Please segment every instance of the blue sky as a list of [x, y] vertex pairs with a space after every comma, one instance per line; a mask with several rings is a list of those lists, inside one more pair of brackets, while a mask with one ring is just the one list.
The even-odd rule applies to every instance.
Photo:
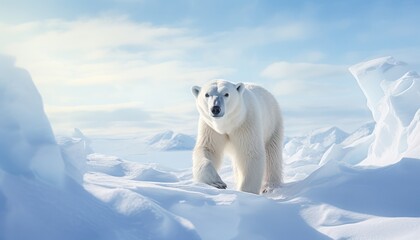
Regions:
[[420, 5], [417, 1], [151, 1], [144, 0], [58, 1], [0, 1], [0, 53], [13, 56], [18, 66], [28, 70], [43, 96], [46, 111], [57, 133], [67, 132], [76, 126], [91, 135], [101, 134], [109, 135], [149, 133], [169, 129], [194, 134], [198, 117], [190, 89], [191, 85], [200, 85], [211, 79], [222, 78], [236, 82], [253, 82], [263, 85], [274, 93], [283, 109], [287, 135], [295, 135], [304, 133], [315, 128], [335, 125], [349, 132], [371, 119], [364, 96], [347, 68], [361, 61], [389, 55], [408, 63], [416, 70], [420, 64], [420, 34], [418, 28]]

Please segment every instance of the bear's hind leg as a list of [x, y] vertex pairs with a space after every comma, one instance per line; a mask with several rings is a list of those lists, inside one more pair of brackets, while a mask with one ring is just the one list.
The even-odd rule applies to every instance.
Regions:
[[265, 178], [265, 182], [264, 186], [262, 190], [263, 193], [272, 191], [276, 188], [280, 187], [282, 180], [282, 135], [279, 129], [273, 133], [273, 134], [269, 142], [266, 143], [266, 163]]

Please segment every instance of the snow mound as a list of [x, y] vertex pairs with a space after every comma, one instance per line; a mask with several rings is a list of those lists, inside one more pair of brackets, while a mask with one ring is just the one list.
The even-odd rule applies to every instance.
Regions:
[[308, 135], [303, 137], [298, 137], [292, 138], [285, 144], [284, 149], [284, 153], [285, 157], [290, 161], [301, 160], [319, 161], [322, 155], [332, 144], [336, 144], [340, 143], [349, 136], [349, 134], [336, 127], [332, 127], [328, 128], [324, 128], [320, 129], [314, 131]]
[[375, 123], [367, 123], [349, 135], [344, 141], [339, 144], [333, 144], [330, 148], [325, 151], [319, 164], [321, 166], [325, 164], [330, 161], [340, 162], [344, 164], [356, 165], [366, 158], [368, 154], [368, 150], [372, 143], [374, 138], [373, 133], [375, 127]]
[[179, 180], [174, 174], [160, 170], [158, 166], [151, 164], [146, 165], [123, 160], [117, 157], [95, 153], [87, 156], [87, 162], [89, 171], [93, 172], [97, 172], [104, 173], [111, 176], [119, 177], [123, 177], [127, 179], [142, 181], [157, 182], [174, 182]]
[[56, 139], [61, 151], [61, 154], [65, 160], [64, 163], [65, 163], [67, 175], [68, 175], [81, 184], [83, 181], [83, 175], [87, 170], [86, 160], [89, 154], [93, 153], [93, 150], [90, 146], [91, 141], [80, 131], [82, 130], [75, 128], [72, 137], [61, 136], [57, 136]]
[[359, 139], [363, 138], [372, 134], [374, 130], [375, 126], [375, 122], [370, 122], [363, 125], [349, 135], [342, 143], [344, 145], [349, 145], [355, 142]]
[[386, 57], [358, 64], [349, 68], [350, 72], [353, 74], [367, 99], [368, 106], [371, 111], [376, 124], [374, 132], [374, 140], [369, 150], [369, 156], [360, 164], [380, 166], [385, 166], [394, 163], [404, 157], [416, 157], [420, 156], [420, 139], [419, 134], [420, 126], [420, 77], [415, 71], [407, 71], [403, 64], [391, 57]]
[[348, 133], [347, 133], [336, 127], [333, 127], [329, 128], [325, 128], [314, 131], [312, 133], [309, 138], [309, 143], [312, 144], [319, 144], [323, 147], [325, 147], [329, 146], [333, 144], [341, 143], [342, 141], [348, 137]]
[[[299, 196], [310, 198], [311, 200], [321, 202], [354, 212], [363, 213], [371, 215], [389, 217], [420, 217], [420, 208], [416, 207], [420, 199], [420, 194], [413, 194], [413, 190], [419, 189], [412, 184], [420, 181], [420, 176], [417, 171], [420, 169], [420, 161], [417, 159], [404, 158], [398, 163], [381, 168], [367, 169], [355, 168], [332, 162], [316, 171], [309, 177], [295, 186], [292, 191], [299, 191]], [[334, 176], [334, 181], [331, 181], [331, 176]]]
[[2, 115], [0, 118], [0, 166], [2, 170], [12, 174], [30, 175], [33, 174], [43, 180], [55, 185], [61, 185], [63, 181], [64, 171], [64, 164], [59, 149], [56, 144], [52, 130], [48, 120], [44, 112], [42, 100], [40, 95], [32, 81], [30, 75], [24, 70], [15, 67], [12, 59], [0, 55], [0, 111]]
[[191, 136], [179, 133], [175, 133], [172, 131], [166, 131], [161, 133], [160, 133], [153, 136], [148, 139], [147, 138], [147, 143], [150, 147], [152, 149], [160, 151], [172, 151], [187, 150], [191, 150], [194, 148], [195, 142], [195, 138]]
[[317, 169], [326, 151], [332, 146], [336, 144], [340, 144], [350, 135], [337, 127], [326, 128], [318, 129], [303, 137], [295, 137], [291, 138], [285, 143], [283, 151], [287, 172], [286, 171], [285, 182], [300, 180], [305, 178], [312, 172]]
[[331, 162], [318, 170], [308, 178], [285, 189], [283, 193], [291, 199], [298, 197], [302, 199], [310, 199], [315, 203], [323, 203], [311, 205], [302, 211], [302, 215], [312, 227], [316, 228], [322, 233], [334, 239], [416, 239], [420, 232], [417, 226], [420, 222], [420, 210], [417, 206], [420, 199], [419, 188], [415, 185], [420, 179], [418, 172], [420, 165], [419, 159], [405, 158], [395, 164], [380, 168], [370, 169], [354, 168]]

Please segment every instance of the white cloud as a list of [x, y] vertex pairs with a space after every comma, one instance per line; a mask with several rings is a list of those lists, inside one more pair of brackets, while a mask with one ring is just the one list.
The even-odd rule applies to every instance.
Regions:
[[[48, 50], [62, 51], [75, 50], [79, 51], [84, 50], [88, 51], [94, 49], [129, 45], [138, 46], [148, 46], [163, 47], [169, 38], [174, 47], [194, 47], [200, 44], [200, 41], [196, 41], [193, 37], [189, 38], [185, 38], [185, 34], [188, 32], [187, 29], [162, 27], [156, 26], [146, 23], [139, 23], [133, 22], [125, 17], [103, 17], [101, 18], [80, 19], [75, 21], [49, 20], [36, 23], [32, 23], [32, 29], [38, 30], [38, 34], [26, 42], [29, 47], [36, 46], [48, 46]], [[176, 41], [181, 37], [184, 41]], [[18, 29], [23, 28], [19, 24]]]
[[352, 130], [365, 119], [369, 119], [369, 115], [365, 105], [365, 100], [357, 84], [348, 71], [346, 66], [326, 64], [318, 64], [303, 62], [291, 63], [293, 62], [276, 62], [269, 65], [261, 71], [261, 76], [267, 78], [266, 84], [277, 97], [284, 111], [285, 125], [287, 134], [293, 134], [310, 129], [323, 126], [334, 125], [347, 129]]
[[229, 73], [234, 70], [226, 68], [217, 68], [191, 67], [180, 61], [163, 61], [158, 63], [154, 63], [138, 61], [129, 61], [123, 62], [118, 61], [114, 62], [86, 64], [80, 70], [80, 76], [72, 80], [72, 84], [79, 85], [85, 85], [108, 84], [118, 82], [128, 82], [142, 81], [142, 84], [160, 84], [173, 82], [178, 84], [195, 82], [202, 79], [212, 79]]
[[[277, 21], [270, 21], [264, 24], [251, 27], [239, 27], [220, 32], [213, 33], [205, 38], [208, 44], [205, 54], [205, 57], [212, 62], [221, 62], [227, 64], [234, 64], [250, 57], [245, 54], [250, 50], [270, 44], [286, 44], [294, 41], [298, 41], [306, 39], [313, 35], [313, 30], [314, 28], [311, 23], [307, 22]], [[253, 59], [249, 59], [249, 63]]]
[[[224, 77], [235, 70], [225, 67], [211, 66], [186, 60], [194, 51], [208, 45], [207, 40], [194, 34], [192, 30], [185, 28], [161, 26], [133, 21], [123, 16], [104, 16], [95, 18], [86, 18], [70, 21], [56, 19], [13, 25], [0, 23], [0, 51], [16, 58], [17, 65], [28, 70], [42, 95], [45, 103], [50, 106], [45, 109], [56, 127], [71, 128], [79, 124], [94, 129], [117, 124], [119, 128], [133, 124], [145, 127], [165, 124], [176, 124], [162, 108], [171, 108], [189, 101], [193, 102], [190, 92], [190, 85], [199, 84], [210, 79]], [[125, 103], [127, 102], [146, 102], [145, 106], [113, 106], [114, 103]], [[177, 124], [191, 126], [191, 124], [182, 124], [184, 117], [179, 115], [171, 118], [180, 120]], [[141, 123], [134, 121], [137, 117]], [[147, 115], [150, 119], [146, 120]]]
[[303, 62], [299, 63], [293, 63], [281, 61], [273, 63], [268, 66], [262, 71], [261, 75], [268, 78], [279, 80], [287, 80], [294, 79], [305, 80], [309, 80], [315, 78], [336, 76], [337, 75], [341, 75], [347, 71], [346, 66], [335, 65], [321, 64], [307, 63]]
[[307, 84], [304, 83], [306, 82], [299, 80], [295, 80], [291, 81], [280, 81], [276, 82], [272, 88], [273, 93], [274, 93], [277, 95], [289, 95], [301, 92], [307, 89]]
[[274, 41], [285, 41], [298, 40], [306, 38], [307, 36], [311, 34], [311, 27], [308, 23], [300, 22], [294, 22], [290, 23], [287, 23], [283, 25], [278, 26], [265, 29], [265, 33], [272, 33], [267, 35], [270, 36], [270, 34]]
[[311, 27], [308, 23], [300, 22], [284, 22], [280, 23], [276, 22], [277, 23], [270, 23], [268, 24], [250, 28], [238, 28], [232, 31], [223, 33], [221, 36], [222, 41], [229, 40], [233, 40], [236, 44], [240, 45], [249, 46], [261, 45], [269, 43], [278, 42], [284, 42], [304, 39], [312, 34]]
[[[19, 66], [28, 69], [48, 106], [46, 110], [51, 119], [55, 130], [79, 127], [90, 133], [99, 134], [105, 131], [131, 132], [157, 128], [181, 129], [187, 132], [194, 130], [197, 116], [193, 105], [194, 100], [190, 92], [190, 85], [200, 85], [208, 80], [216, 78], [227, 78], [237, 70], [228, 66], [238, 66], [248, 50], [275, 43], [280, 44], [307, 39], [313, 34], [313, 27], [310, 23], [298, 22], [272, 22], [259, 26], [238, 28], [225, 32], [218, 32], [208, 35], [199, 35], [192, 29], [154, 25], [149, 23], [139, 23], [122, 16], [105, 16], [96, 18], [84, 18], [72, 21], [56, 20], [48, 20], [15, 25], [0, 24], [0, 52], [5, 52], [15, 57]], [[270, 65], [260, 75], [273, 80], [268, 84], [278, 96], [289, 96], [309, 90], [319, 93], [324, 90], [317, 85], [322, 78], [346, 71], [346, 67], [319, 64], [278, 62]], [[323, 54], [315, 51], [308, 55], [313, 59], [321, 59]]]
[[309, 63], [318, 62], [326, 58], [326, 54], [324, 52], [315, 50], [311, 50], [313, 51], [308, 51], [298, 56], [298, 59], [300, 59], [305, 62], [311, 62]]
[[294, 63], [281, 61], [272, 63], [262, 70], [261, 76], [271, 80], [269, 84], [274, 93], [279, 96], [286, 95], [295, 95], [304, 93], [306, 99], [310, 99], [310, 97], [318, 96], [315, 101], [319, 103], [319, 98], [325, 98], [325, 95], [331, 95], [337, 92], [342, 92], [343, 90], [338, 86], [349, 84], [345, 82], [350, 76], [345, 66], [324, 64], [318, 64], [303, 62]]
[[198, 49], [205, 51], [221, 51], [213, 56], [219, 59], [213, 62], [226, 66], [225, 53], [232, 55], [230, 59], [237, 57], [237, 53], [246, 48], [281, 41], [291, 41], [304, 38], [310, 33], [310, 25], [303, 23], [272, 23], [251, 28], [238, 28], [229, 32], [225, 32], [203, 37], [186, 28], [159, 26], [148, 23], [140, 23], [132, 21], [127, 16], [106, 16], [97, 18], [84, 18], [72, 21], [66, 21], [57, 19], [13, 25], [0, 24], [0, 35], [7, 37], [0, 39], [3, 44], [0, 50], [16, 57], [18, 65], [28, 69], [36, 82], [42, 87], [49, 84], [82, 85], [108, 84], [114, 82], [147, 81], [165, 83], [177, 81], [198, 82], [214, 78], [225, 77], [235, 71], [229, 67], [205, 66], [187, 64], [183, 59], [190, 56]]
[[59, 79], [68, 83], [74, 81], [75, 83], [88, 82], [98, 83], [118, 80], [123, 81], [135, 78], [147, 78], [151, 80], [162, 79], [169, 79], [168, 75], [172, 77], [183, 78], [180, 74], [190, 72], [210, 73], [209, 77], [213, 77], [218, 70], [210, 67], [198, 70], [191, 67], [186, 67], [172, 59], [179, 61], [186, 52], [205, 45], [204, 40], [195, 36], [186, 29], [155, 26], [151, 24], [131, 22], [127, 17], [104, 17], [91, 19], [81, 19], [74, 21], [51, 20], [17, 25], [0, 25], [0, 34], [7, 37], [2, 39], [3, 45], [0, 51], [16, 56], [18, 65], [25, 67], [31, 72], [36, 82], [43, 83], [53, 83]]
[[49, 116], [51, 122], [59, 124], [59, 123], [64, 122], [70, 123], [75, 127], [80, 127], [99, 128], [109, 126], [115, 123], [119, 122], [119, 123], [123, 122], [127, 124], [131, 122], [139, 123], [144, 121], [150, 119], [150, 114], [143, 109], [139, 103], [124, 103], [122, 104], [87, 105], [75, 106], [53, 106], [47, 105], [45, 109]]

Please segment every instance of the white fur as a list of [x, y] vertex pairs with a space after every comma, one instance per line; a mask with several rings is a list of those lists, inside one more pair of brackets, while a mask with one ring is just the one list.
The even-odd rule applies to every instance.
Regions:
[[[197, 140], [193, 155], [193, 173], [195, 180], [220, 188], [226, 188], [226, 184], [222, 180], [217, 172], [220, 166], [224, 154], [228, 154], [232, 159], [237, 186], [239, 190], [258, 194], [262, 191], [268, 191], [280, 186], [282, 177], [282, 146], [283, 130], [281, 113], [277, 101], [268, 91], [261, 87], [250, 84], [234, 84], [227, 81], [217, 80], [209, 83], [202, 87], [193, 87], [192, 91], [196, 98], [196, 104], [200, 115]], [[221, 117], [212, 117], [212, 108], [216, 105], [221, 106]]]

